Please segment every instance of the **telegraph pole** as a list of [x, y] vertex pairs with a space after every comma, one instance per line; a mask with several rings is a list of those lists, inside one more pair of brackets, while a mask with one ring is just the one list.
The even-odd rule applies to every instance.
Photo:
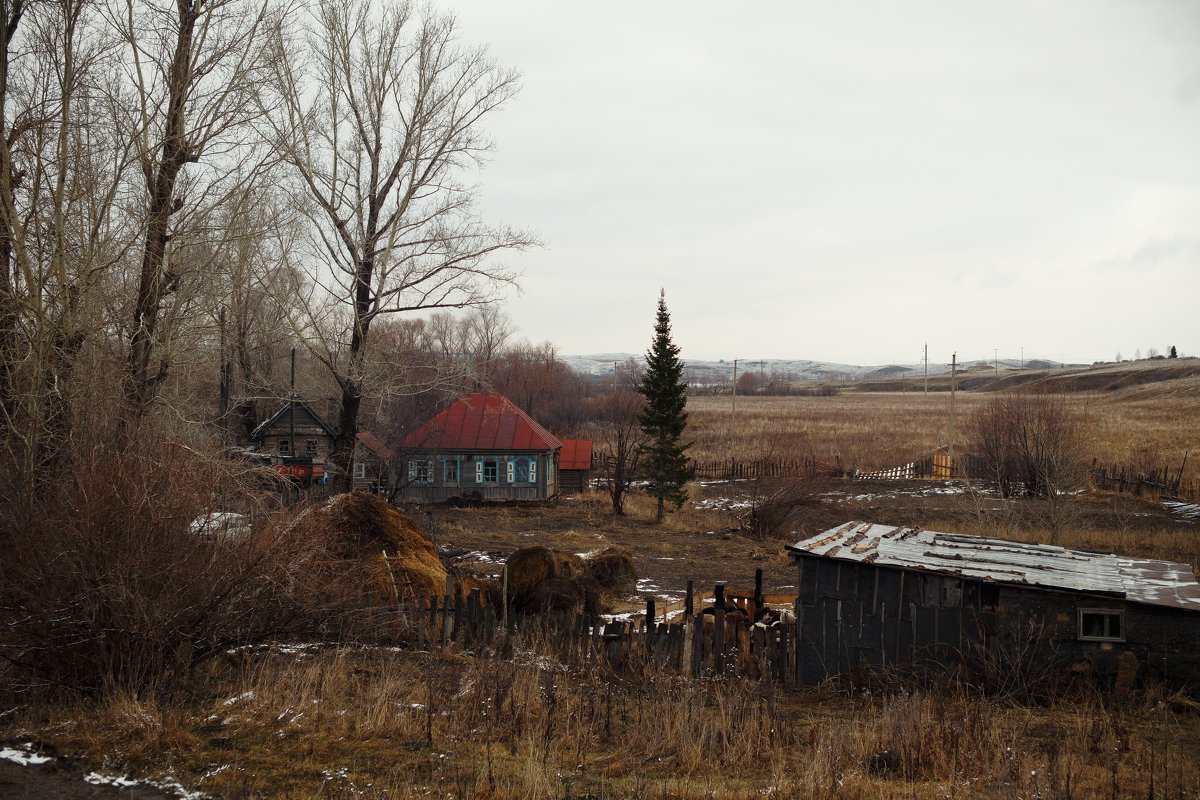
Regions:
[[928, 345], [926, 341], [924, 348], [924, 354], [923, 358], [924, 368], [924, 396], [928, 396]]
[[994, 369], [997, 375], [999, 371], [998, 368], [998, 348], [994, 348]]
[[737, 373], [737, 368], [738, 358], [733, 360], [732, 398], [731, 409], [730, 428], [731, 432], [734, 430], [736, 410], [736, 395]]
[[952, 354], [952, 376], [949, 427], [949, 463], [950, 477], [953, 478], [954, 452], [955, 426], [956, 375], [956, 352]]

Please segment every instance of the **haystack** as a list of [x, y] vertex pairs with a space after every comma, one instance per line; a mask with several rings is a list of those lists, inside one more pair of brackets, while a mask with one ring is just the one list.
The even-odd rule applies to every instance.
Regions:
[[543, 546], [535, 546], [515, 551], [508, 559], [506, 563], [509, 596], [516, 611], [528, 613], [556, 612], [597, 614], [600, 610], [599, 591], [586, 562], [577, 555], [556, 551]]
[[616, 595], [626, 595], [635, 591], [637, 578], [632, 552], [619, 548], [609, 548], [588, 558], [586, 562], [594, 581], [603, 591]]
[[305, 509], [296, 521], [299, 531], [324, 544], [327, 557], [360, 564], [364, 572], [364, 587], [391, 596], [397, 595], [423, 597], [442, 594], [445, 588], [447, 572], [439, 558], [432, 542], [418, 524], [376, 496], [361, 492], [335, 495]]

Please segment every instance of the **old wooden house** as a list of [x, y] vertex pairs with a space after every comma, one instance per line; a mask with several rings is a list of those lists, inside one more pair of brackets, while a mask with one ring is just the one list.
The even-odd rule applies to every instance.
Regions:
[[1121, 690], [1152, 679], [1174, 686], [1200, 685], [1200, 585], [1187, 564], [1067, 549], [1060, 547], [851, 521], [788, 547], [797, 571], [798, 669], [802, 680], [812, 681], [858, 669], [919, 667], [968, 673], [985, 680], [1034, 682], [1084, 675]]
[[327, 459], [334, 446], [335, 432], [309, 404], [299, 400], [286, 401], [270, 416], [253, 429], [250, 435], [250, 445], [260, 452], [273, 454], [283, 457], [302, 457], [323, 460]]
[[[251, 448], [269, 458], [273, 469], [298, 480], [323, 483], [331, 470], [329, 458], [335, 446], [336, 432], [308, 403], [296, 400], [286, 402], [253, 430], [250, 436]], [[353, 461], [353, 489], [362, 491], [385, 492], [391, 485], [395, 453], [369, 431], [360, 431], [357, 435]]]
[[562, 439], [563, 446], [559, 456], [560, 489], [565, 493], [576, 493], [584, 491], [588, 485], [592, 463], [592, 444], [591, 440], [569, 439]]
[[435, 502], [457, 499], [484, 501], [528, 501], [552, 499], [559, 494], [558, 459], [562, 442], [509, 400], [501, 395], [476, 393], [463, 396], [408, 435], [402, 445], [402, 470], [398, 495], [406, 499]]

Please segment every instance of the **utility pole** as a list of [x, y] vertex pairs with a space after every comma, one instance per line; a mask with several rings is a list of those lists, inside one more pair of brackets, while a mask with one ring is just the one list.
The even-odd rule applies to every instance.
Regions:
[[289, 431], [289, 441], [288, 456], [293, 457], [296, 453], [295, 430], [295, 415], [296, 393], [295, 388], [296, 366], [296, 350], [293, 346], [291, 350], [291, 364], [290, 397], [289, 410], [290, 414]]
[[1022, 370], [1023, 368], [1023, 354], [1024, 348], [1022, 345], [1020, 348], [1020, 366]]
[[953, 478], [954, 454], [955, 426], [956, 375], [956, 352], [952, 354], [952, 375], [949, 426], [949, 463], [950, 477]]
[[924, 354], [923, 358], [924, 368], [924, 396], [928, 396], [928, 345], [926, 341], [924, 348]]
[[732, 398], [731, 408], [730, 429], [731, 433], [733, 432], [735, 424], [736, 406], [736, 400], [737, 392], [736, 388], [737, 380], [737, 368], [738, 358], [733, 360]]
[[994, 348], [994, 369], [997, 375], [999, 371], [998, 366], [998, 348]]

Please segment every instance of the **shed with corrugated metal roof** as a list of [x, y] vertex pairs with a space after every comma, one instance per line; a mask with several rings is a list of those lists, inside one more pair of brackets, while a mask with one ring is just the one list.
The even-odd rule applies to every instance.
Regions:
[[853, 521], [803, 540], [787, 548], [797, 568], [799, 648], [797, 655], [799, 673], [811, 681], [864, 668], [923, 666], [965, 671], [986, 680], [1028, 684], [1087, 673], [1122, 691], [1147, 680], [1160, 680], [1175, 686], [1200, 686], [1200, 587], [1189, 565], [1046, 545]]
[[402, 449], [404, 464], [400, 496], [406, 499], [436, 502], [458, 500], [471, 501], [531, 501], [552, 499], [559, 494], [558, 460], [562, 442], [506, 397], [496, 394], [472, 393], [458, 399], [405, 437]]

